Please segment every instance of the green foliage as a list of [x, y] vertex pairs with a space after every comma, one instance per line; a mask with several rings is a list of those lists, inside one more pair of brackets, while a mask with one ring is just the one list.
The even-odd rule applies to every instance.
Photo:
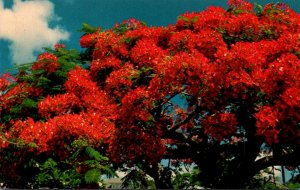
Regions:
[[38, 148], [38, 145], [36, 143], [32, 142], [26, 145], [32, 148]]
[[122, 35], [120, 34], [123, 34], [128, 30], [127, 25], [122, 23], [123, 24], [119, 24], [118, 27], [114, 28], [113, 31], [114, 33]]
[[254, 3], [254, 10], [256, 15], [261, 16], [264, 9], [263, 6], [257, 3]]
[[30, 63], [16, 64], [14, 64], [13, 68], [7, 70], [9, 71], [13, 71], [17, 70], [19, 72], [26, 71], [30, 71], [33, 63], [31, 61]]
[[95, 32], [100, 28], [94, 27], [86, 23], [84, 23], [83, 22], [82, 27], [79, 31], [84, 33], [87, 34], [95, 33]]
[[39, 170], [34, 179], [34, 187], [64, 188], [78, 188], [90, 184], [96, 184], [98, 187], [98, 182], [102, 181], [100, 177], [102, 174], [109, 173], [114, 176], [115, 174], [110, 168], [110, 163], [108, 158], [102, 155], [96, 150], [92, 147], [89, 146], [88, 141], [83, 139], [79, 139], [72, 142], [70, 149], [70, 154], [68, 158], [64, 160], [59, 160], [54, 157], [47, 158], [44, 162], [38, 161], [34, 161], [34, 164], [28, 165], [28, 169], [33, 167]]
[[300, 189], [300, 183], [288, 183], [287, 186], [289, 189]]
[[144, 67], [144, 66], [140, 68], [135, 75], [131, 76], [131, 78], [132, 82], [136, 85], [142, 85], [140, 84], [148, 85], [150, 81], [154, 76], [155, 78], [155, 75], [152, 67]]
[[86, 183], [89, 184], [98, 182], [100, 178], [101, 173], [100, 172], [98, 169], [92, 169], [90, 170], [85, 173], [85, 174], [84, 178]]
[[60, 65], [59, 69], [55, 72], [55, 79], [61, 83], [62, 84], [67, 80], [67, 76], [68, 72], [72, 70], [77, 65], [81, 65], [84, 63], [84, 59], [83, 59], [81, 54], [75, 49], [71, 49], [69, 50], [62, 48], [61, 47], [58, 51], [48, 48], [43, 48], [47, 51], [57, 56], [58, 57], [58, 61]]
[[[99, 182], [101, 173], [102, 174], [107, 174], [111, 176], [115, 176], [116, 174], [111, 170], [109, 165], [110, 163], [108, 158], [102, 155], [96, 150], [92, 147], [88, 145], [87, 141], [83, 140], [84, 139], [80, 139], [76, 141], [71, 145], [78, 148], [78, 150], [84, 150], [86, 154], [90, 159], [87, 159], [81, 162], [79, 165], [86, 166], [84, 167], [90, 168], [85, 174], [84, 178], [86, 183], [90, 184], [91, 183], [95, 183]], [[74, 153], [74, 155], [78, 155], [81, 151], [78, 151]], [[94, 176], [98, 175], [98, 177], [97, 178]]]
[[255, 175], [248, 183], [246, 187], [246, 188], [251, 189], [279, 189], [279, 187], [281, 187], [281, 185], [278, 185], [278, 178], [274, 175], [275, 170], [279, 170], [275, 168], [269, 169], [271, 168], [267, 168], [263, 170], [262, 169], [261, 173]]
[[[131, 22], [129, 21], [130, 22], [125, 22], [117, 25], [117, 26], [113, 28], [113, 32], [120, 35], [124, 34], [127, 30], [134, 29], [136, 29], [136, 26], [134, 25], [129, 25], [127, 24]], [[139, 22], [142, 26], [146, 26], [147, 25], [146, 22], [142, 21], [139, 21]]]
[[194, 22], [195, 24], [198, 20], [198, 17], [196, 16], [192, 18], [188, 18], [184, 16], [183, 17], [182, 15], [178, 17], [178, 20], [181, 20], [185, 22], [185, 27], [188, 28], [193, 29]]
[[138, 169], [132, 169], [127, 175], [122, 178], [122, 188], [140, 189], [144, 189], [148, 188], [151, 182], [148, 178], [147, 180], [147, 175], [142, 170]]
[[180, 170], [176, 172], [176, 176], [172, 181], [174, 189], [194, 188], [201, 186], [201, 182], [198, 180], [198, 176], [200, 172], [200, 170], [196, 167], [195, 167], [190, 171], [192, 172], [188, 172], [182, 173], [182, 171]]
[[[6, 122], [4, 121], [8, 122], [8, 120], [12, 119], [13, 118], [18, 117], [26, 112], [34, 110], [38, 109], [37, 108], [37, 101], [28, 97], [25, 96], [21, 104], [15, 105], [11, 107], [10, 112], [11, 115], [7, 115], [7, 117], [3, 117], [3, 121]], [[31, 116], [34, 117], [38, 115], [34, 112], [32, 112]], [[7, 121], [6, 120], [7, 118]]]
[[91, 147], [86, 147], [86, 149], [85, 149], [87, 154], [92, 158], [93, 158], [98, 161], [108, 161], [108, 158], [103, 156], [97, 151], [93, 148]]
[[72, 168], [64, 170], [60, 167], [59, 167], [58, 163], [51, 158], [49, 158], [45, 163], [40, 166], [39, 167], [39, 168], [41, 172], [37, 174], [36, 178], [35, 178], [37, 182], [37, 186], [41, 187], [45, 186], [53, 188], [55, 187], [58, 188], [75, 188], [79, 186], [81, 182], [81, 178], [80, 174], [76, 172], [75, 168]]
[[[96, 170], [98, 173], [102, 172], [102, 173], [110, 175], [108, 176], [113, 176], [117, 175], [109, 168], [109, 160], [107, 157], [103, 156], [97, 151], [93, 148], [89, 146], [85, 148], [85, 150], [86, 154], [92, 159], [86, 160], [82, 163], [87, 166], [89, 168], [93, 168], [93, 169], [88, 171], [85, 176], [86, 182], [89, 183], [94, 182], [98, 182], [99, 181], [99, 177], [97, 180], [98, 181], [94, 181], [92, 180], [96, 178], [90, 178], [88, 179], [89, 176], [92, 176], [91, 173], [89, 175], [88, 172], [93, 171], [94, 174]], [[99, 175], [100, 177], [100, 174]]]
[[76, 139], [78, 140], [74, 140], [71, 145], [72, 147], [78, 149], [89, 146], [88, 142], [86, 140], [82, 139]]

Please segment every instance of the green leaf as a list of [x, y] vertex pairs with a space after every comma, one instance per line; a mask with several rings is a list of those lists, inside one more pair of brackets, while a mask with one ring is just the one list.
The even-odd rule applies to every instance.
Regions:
[[[296, 51], [298, 52], [295, 52], [295, 54], [298, 58], [299, 60], [300, 58], [300, 51]], [[300, 41], [300, 37], [299, 35], [299, 39]]]
[[38, 148], [38, 145], [36, 143], [32, 142], [28, 144], [28, 146], [34, 148]]
[[89, 184], [98, 182], [100, 180], [100, 176], [101, 174], [99, 170], [97, 169], [92, 169], [88, 171], [85, 174], [84, 178], [86, 183]]
[[15, 114], [17, 114], [21, 112], [22, 108], [22, 106], [18, 105], [14, 106], [12, 106], [10, 110], [10, 113]]
[[38, 83], [36, 85], [37, 89], [39, 87], [44, 87], [48, 85], [50, 82], [51, 84], [51, 80], [50, 80], [47, 78], [43, 77], [39, 77]]
[[79, 149], [83, 147], [87, 147], [88, 145], [88, 144], [87, 140], [81, 139], [76, 139], [78, 140], [74, 140], [71, 145], [72, 147], [77, 148]]
[[11, 115], [7, 114], [5, 115], [4, 115], [0, 121], [3, 123], [5, 123], [11, 121], [12, 117]]
[[22, 107], [30, 108], [34, 108], [37, 107], [37, 102], [29, 98], [25, 98], [27, 99], [24, 99], [21, 105], [22, 105]]
[[51, 88], [51, 91], [56, 92], [61, 92], [62, 91], [62, 87], [60, 86], [53, 86], [55, 87]]
[[184, 16], [178, 16], [178, 20], [182, 20], [187, 22], [191, 20], [190, 19]]
[[30, 70], [33, 64], [33, 62], [29, 62], [31, 63], [18, 64], [14, 64], [13, 68], [12, 69], [8, 69], [8, 71], [16, 69], [19, 71], [23, 71]]
[[146, 176], [144, 172], [138, 169], [133, 169], [135, 170], [132, 170], [125, 176], [121, 179], [122, 181], [122, 187], [125, 188], [142, 189], [146, 189], [148, 186], [148, 184]]
[[86, 165], [92, 166], [90, 165], [96, 165], [98, 162], [95, 160], [85, 160], [83, 163]]
[[33, 70], [32, 73], [34, 75], [41, 75], [47, 72], [43, 69], [39, 69], [37, 70]]
[[104, 173], [105, 171], [105, 174], [109, 177], [118, 177], [118, 176], [114, 171], [107, 167], [106, 166]]
[[43, 164], [43, 168], [48, 169], [52, 169], [56, 168], [57, 164], [52, 158], [50, 158]]
[[24, 76], [17, 77], [22, 81], [25, 81], [29, 83], [31, 83], [37, 80], [31, 75], [26, 75]]
[[140, 21], [140, 22], [143, 26], [147, 26], [147, 23], [144, 21]]
[[94, 27], [86, 23], [83, 23], [82, 26], [82, 28], [78, 31], [83, 32], [87, 34], [95, 33], [98, 29], [97, 27]]
[[256, 15], [260, 16], [261, 14], [262, 16], [263, 8], [264, 10], [263, 6], [257, 3], [254, 3], [255, 8], [254, 6], [254, 8]]
[[106, 161], [110, 160], [108, 158], [103, 156], [97, 151], [93, 148], [91, 147], [86, 147], [86, 152], [90, 157], [95, 159], [99, 161]]
[[116, 28], [113, 29], [113, 32], [117, 34], [124, 34], [128, 29], [126, 25], [127, 24], [122, 24], [124, 23], [121, 24]]

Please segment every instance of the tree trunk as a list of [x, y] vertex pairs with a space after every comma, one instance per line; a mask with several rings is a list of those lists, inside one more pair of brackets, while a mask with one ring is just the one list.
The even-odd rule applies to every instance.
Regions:
[[213, 147], [209, 147], [209, 150], [205, 150], [193, 159], [199, 167], [201, 171], [199, 178], [204, 187], [213, 188], [224, 188], [228, 189], [233, 188], [244, 188], [246, 183], [259, 171], [253, 171], [255, 167], [255, 160], [260, 151], [262, 140], [255, 138], [251, 139], [251, 141], [249, 137], [249, 141], [235, 145], [216, 145]]
[[164, 168], [160, 168], [158, 163], [157, 165], [152, 165], [150, 168], [149, 165], [144, 167], [146, 173], [151, 176], [154, 180], [156, 188], [159, 189], [173, 189], [171, 181], [171, 174], [169, 170]]

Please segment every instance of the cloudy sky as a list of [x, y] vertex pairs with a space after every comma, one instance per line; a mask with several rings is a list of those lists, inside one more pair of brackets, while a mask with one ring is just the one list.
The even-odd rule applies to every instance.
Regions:
[[[129, 18], [135, 18], [145, 21], [149, 26], [167, 25], [175, 23], [178, 15], [190, 11], [200, 11], [211, 5], [226, 7], [226, 0], [83, 0], [0, 0], [0, 73], [2, 73], [8, 68], [12, 67], [13, 64], [27, 63], [35, 60], [37, 54], [41, 52], [43, 47], [52, 47], [55, 43], [60, 42], [65, 43], [68, 48], [75, 48], [80, 50], [78, 43], [81, 34], [78, 30], [84, 22], [88, 23], [94, 26], [100, 26], [105, 29], [112, 27], [116, 23]], [[299, 0], [281, 0], [292, 6], [296, 11], [300, 12]], [[273, 0], [256, 0], [256, 2], [263, 4], [271, 2]]]

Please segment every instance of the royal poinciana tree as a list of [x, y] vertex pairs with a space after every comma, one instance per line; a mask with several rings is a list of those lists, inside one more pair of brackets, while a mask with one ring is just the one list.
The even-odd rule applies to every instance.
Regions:
[[[137, 166], [154, 179], [157, 188], [171, 188], [169, 178], [158, 165], [162, 159], [170, 159], [175, 162], [182, 161], [195, 163], [201, 171], [198, 178], [202, 186], [216, 188], [244, 188], [259, 171], [273, 165], [300, 166], [300, 16], [284, 4], [268, 4], [264, 8], [239, 0], [231, 0], [227, 11], [219, 7], [211, 7], [200, 13], [187, 13], [180, 16], [176, 24], [165, 27], [148, 27], [143, 23], [133, 19], [128, 20], [109, 30], [103, 31], [89, 27], [85, 27], [85, 33], [80, 40], [80, 46], [86, 50], [82, 55], [58, 45], [55, 50], [49, 50], [39, 56], [37, 61], [28, 69], [19, 68], [19, 72], [13, 77], [4, 74], [0, 81], [1, 98], [0, 109], [1, 135], [0, 143], [1, 165], [0, 179], [9, 187], [37, 186], [43, 182], [49, 186], [58, 187], [41, 177], [44, 175], [55, 176], [46, 172], [50, 161], [63, 173], [72, 178], [78, 177], [77, 183], [59, 187], [80, 187], [85, 185], [80, 176], [84, 173], [86, 179], [107, 170], [103, 165], [108, 167], [107, 159], [98, 153], [107, 156], [114, 165], [120, 167], [128, 167]], [[258, 158], [261, 151], [272, 151], [270, 155]], [[94, 165], [85, 162], [94, 158]], [[65, 184], [68, 180], [55, 182]], [[101, 161], [99, 167], [94, 166]]]

